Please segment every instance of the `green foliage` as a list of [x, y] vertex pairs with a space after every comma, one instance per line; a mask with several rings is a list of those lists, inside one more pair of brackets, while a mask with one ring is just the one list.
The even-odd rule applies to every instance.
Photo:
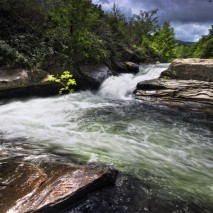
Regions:
[[91, 1], [87, 0], [71, 1], [65, 1], [61, 0], [54, 4], [53, 3], [49, 14], [52, 25], [49, 31], [49, 35], [51, 35], [55, 42], [56, 46], [63, 48], [63, 53], [67, 54], [68, 63], [87, 63], [93, 61], [97, 63], [103, 61], [107, 56], [107, 52], [104, 41], [102, 40], [96, 35], [92, 33], [92, 29], [98, 25], [99, 23], [101, 13], [99, 9], [92, 5]]
[[0, 65], [16, 67], [39, 68], [37, 69], [50, 70], [54, 66], [73, 66], [77, 68], [79, 65], [88, 64], [94, 64], [112, 61], [113, 60], [126, 60], [126, 49], [140, 52], [146, 58], [160, 58], [160, 52], [150, 48], [150, 42], [152, 42], [153, 35], [158, 29], [156, 10], [150, 11], [141, 11], [139, 15], [135, 15], [131, 20], [126, 18], [117, 5], [114, 4], [113, 8], [104, 14], [100, 6], [93, 5], [91, 0], [80, 0], [76, 1], [64, 0], [33, 0], [0, 0], [0, 24], [1, 28], [0, 35]]
[[201, 54], [201, 58], [213, 58], [213, 38], [211, 39], [209, 39], [205, 44], [203, 47], [202, 53]]
[[154, 33], [159, 29], [158, 23], [158, 19], [156, 15], [157, 14], [157, 10], [153, 10], [149, 11], [139, 11], [141, 12], [137, 15], [134, 15], [130, 22], [131, 32], [132, 42], [138, 46], [142, 45], [147, 42], [147, 41], [151, 36]]
[[165, 22], [161, 29], [154, 35], [153, 40], [151, 44], [151, 47], [157, 52], [167, 61], [169, 61], [175, 57], [175, 48], [177, 44], [176, 43], [174, 29], [170, 26], [169, 22]]
[[104, 20], [103, 26], [99, 32], [102, 37], [102, 39], [106, 41], [111, 57], [117, 59], [115, 60], [119, 60], [125, 57], [125, 49], [130, 49], [134, 51], [139, 52], [137, 54], [142, 56], [146, 61], [152, 62], [155, 57], [159, 58], [155, 52], [151, 49], [146, 41], [150, 39], [151, 35], [158, 29], [157, 20], [157, 15], [156, 17], [157, 10], [149, 11], [141, 11], [139, 15], [135, 15], [131, 18], [126, 18], [119, 8], [115, 3], [112, 9], [106, 13], [106, 16]]
[[[55, 1], [49, 0], [36, 0], [32, 2], [31, 0], [0, 0], [0, 26], [1, 24], [0, 38], [7, 46], [1, 44], [1, 52], [2, 52], [0, 61], [1, 65], [8, 65], [18, 67], [25, 67], [46, 69], [53, 64], [61, 65], [74, 64], [99, 63], [105, 61], [109, 56], [109, 51], [106, 47], [106, 42], [101, 38], [92, 32], [94, 27], [98, 26], [101, 14], [103, 13], [100, 8], [95, 6], [88, 0], [71, 1], [65, 0], [59, 0]], [[8, 53], [11, 56], [8, 58]]]
[[18, 67], [20, 66], [29, 67], [28, 61], [23, 55], [13, 48], [3, 40], [0, 40], [0, 65], [12, 66], [13, 67]]
[[9, 32], [9, 36], [13, 34], [20, 33], [28, 33], [36, 31], [39, 32], [44, 26], [45, 21], [47, 17], [45, 11], [40, 2], [42, 1], [38, 0], [33, 0], [35, 1], [27, 0], [0, 0], [0, 11], [1, 17], [0, 21], [1, 31], [1, 36], [4, 38], [8, 37]]
[[47, 14], [45, 8], [41, 5], [41, 1], [39, 0], [32, 1], [28, 0], [0, 0], [0, 23], [1, 29], [0, 33], [1, 65], [16, 67], [41, 68], [45, 68], [48, 62], [47, 57], [51, 58], [53, 52], [53, 48], [52, 48], [48, 38], [46, 37], [45, 32], [47, 20]]
[[69, 91], [67, 92], [72, 93], [75, 91], [71, 88], [69, 87], [76, 85], [76, 82], [74, 78], [73, 80], [73, 75], [68, 71], [64, 71], [62, 75], [59, 77], [58, 78], [53, 75], [49, 75], [48, 77], [48, 81], [59, 83], [63, 86], [59, 91], [59, 94], [62, 94], [64, 92]]
[[111, 27], [113, 31], [116, 31], [122, 33], [120, 32], [124, 32], [127, 24], [125, 15], [122, 13], [118, 6], [114, 2], [112, 9], [110, 10], [106, 13], [107, 17], [107, 21], [108, 23]]
[[212, 27], [209, 31], [209, 34], [207, 36], [203, 36], [194, 46], [195, 51], [194, 51], [193, 55], [194, 57], [203, 58], [213, 58], [213, 24]]
[[192, 58], [193, 53], [194, 49], [192, 44], [188, 45], [182, 44], [177, 44], [174, 50], [174, 51], [176, 58]]

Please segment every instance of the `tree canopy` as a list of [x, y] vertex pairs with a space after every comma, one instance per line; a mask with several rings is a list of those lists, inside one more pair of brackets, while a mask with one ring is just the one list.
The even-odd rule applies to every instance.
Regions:
[[171, 26], [169, 22], [165, 22], [161, 29], [154, 34], [153, 39], [151, 43], [151, 47], [161, 55], [162, 55], [165, 60], [168, 61], [174, 58], [175, 58], [175, 54], [174, 50], [177, 44], [175, 39], [175, 35], [174, 30]]

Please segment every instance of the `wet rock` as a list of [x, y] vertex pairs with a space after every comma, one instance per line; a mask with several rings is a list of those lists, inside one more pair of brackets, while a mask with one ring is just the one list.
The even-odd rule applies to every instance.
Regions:
[[124, 46], [122, 46], [121, 49], [122, 49], [121, 53], [121, 57], [123, 60], [124, 61], [130, 61], [134, 63], [141, 63], [145, 61], [146, 60], [144, 54], [142, 52], [130, 49]]
[[213, 112], [213, 83], [211, 82], [200, 81], [192, 80], [173, 80], [158, 79], [152, 80], [142, 82], [137, 85], [137, 89], [135, 93], [136, 99], [157, 103], [164, 104], [171, 106], [186, 108], [193, 110], [203, 111], [208, 112]]
[[105, 168], [89, 167], [72, 167], [66, 164], [46, 163], [38, 165], [25, 162], [16, 162], [12, 160], [0, 163], [0, 212], [14, 212], [18, 213], [31, 212], [58, 212], [72, 205], [81, 199], [89, 193], [102, 187], [113, 183], [115, 179], [116, 173]]
[[177, 59], [173, 61], [168, 69], [161, 74], [161, 78], [168, 79], [190, 80], [196, 80], [212, 82], [213, 80], [213, 59], [195, 59], [191, 58], [193, 59]]
[[127, 66], [128, 70], [132, 71], [133, 73], [137, 73], [139, 70], [139, 65], [135, 63], [131, 62], [125, 62], [126, 66]]
[[160, 56], [155, 53], [152, 49], [148, 48], [143, 49], [128, 48], [127, 46], [123, 45], [121, 47], [120, 45], [120, 50], [119, 52], [121, 61], [130, 61], [137, 64], [144, 63], [153, 63], [160, 60], [161, 61], [163, 61], [164, 60], [160, 59]]
[[90, 65], [80, 66], [80, 71], [81, 73], [91, 86], [92, 88], [96, 88], [107, 78], [112, 75], [112, 73], [108, 66], [107, 66], [103, 64], [98, 64], [100, 65]]
[[139, 70], [139, 65], [135, 63], [131, 62], [114, 61], [113, 61], [111, 65], [113, 71], [117, 73], [137, 73]]

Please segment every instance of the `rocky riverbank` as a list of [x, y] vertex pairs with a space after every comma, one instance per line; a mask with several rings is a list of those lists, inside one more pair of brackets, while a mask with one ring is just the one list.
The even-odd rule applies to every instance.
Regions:
[[170, 66], [166, 71], [162, 72], [160, 79], [156, 79], [148, 81], [140, 82], [137, 86], [135, 93], [136, 99], [158, 104], [162, 104], [174, 107], [183, 108], [199, 111], [211, 113], [213, 112], [213, 59], [177, 59], [172, 62]]
[[101, 83], [107, 78], [112, 75], [117, 75], [121, 73], [137, 73], [139, 70], [139, 65], [135, 63], [131, 62], [116, 62], [109, 65], [103, 64], [93, 65], [81, 66], [77, 69], [72, 67], [70, 68], [57, 67], [51, 68], [47, 71], [39, 70], [15, 69], [10, 69], [3, 67], [0, 68], [0, 98], [12, 98], [32, 96], [46, 96], [58, 94], [61, 87], [60, 84], [48, 81], [48, 75], [52, 74], [56, 76], [60, 76], [64, 70], [69, 70], [78, 84], [74, 86], [74, 90], [98, 89]]

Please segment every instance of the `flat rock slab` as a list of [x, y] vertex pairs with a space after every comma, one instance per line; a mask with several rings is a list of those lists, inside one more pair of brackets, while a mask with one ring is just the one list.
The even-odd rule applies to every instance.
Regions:
[[192, 80], [174, 80], [156, 79], [142, 82], [137, 85], [137, 89], [135, 95], [136, 95], [136, 99], [149, 101], [153, 102], [160, 103], [172, 106], [183, 107], [194, 109], [200, 111], [213, 112], [213, 82], [209, 82]]
[[204, 81], [213, 82], [213, 59], [200, 59], [192, 58], [190, 59], [177, 59], [173, 61], [168, 69], [161, 73], [161, 78], [168, 79], [190, 80], [197, 80]]
[[75, 167], [64, 164], [55, 164], [45, 163], [39, 166], [28, 162], [16, 162], [12, 160], [10, 161], [0, 163], [0, 212], [2, 213], [6, 212], [11, 213], [40, 212], [51, 213], [58, 212], [72, 205], [81, 199], [89, 193], [106, 185], [112, 184], [115, 180], [116, 172], [105, 168], [89, 167]]

